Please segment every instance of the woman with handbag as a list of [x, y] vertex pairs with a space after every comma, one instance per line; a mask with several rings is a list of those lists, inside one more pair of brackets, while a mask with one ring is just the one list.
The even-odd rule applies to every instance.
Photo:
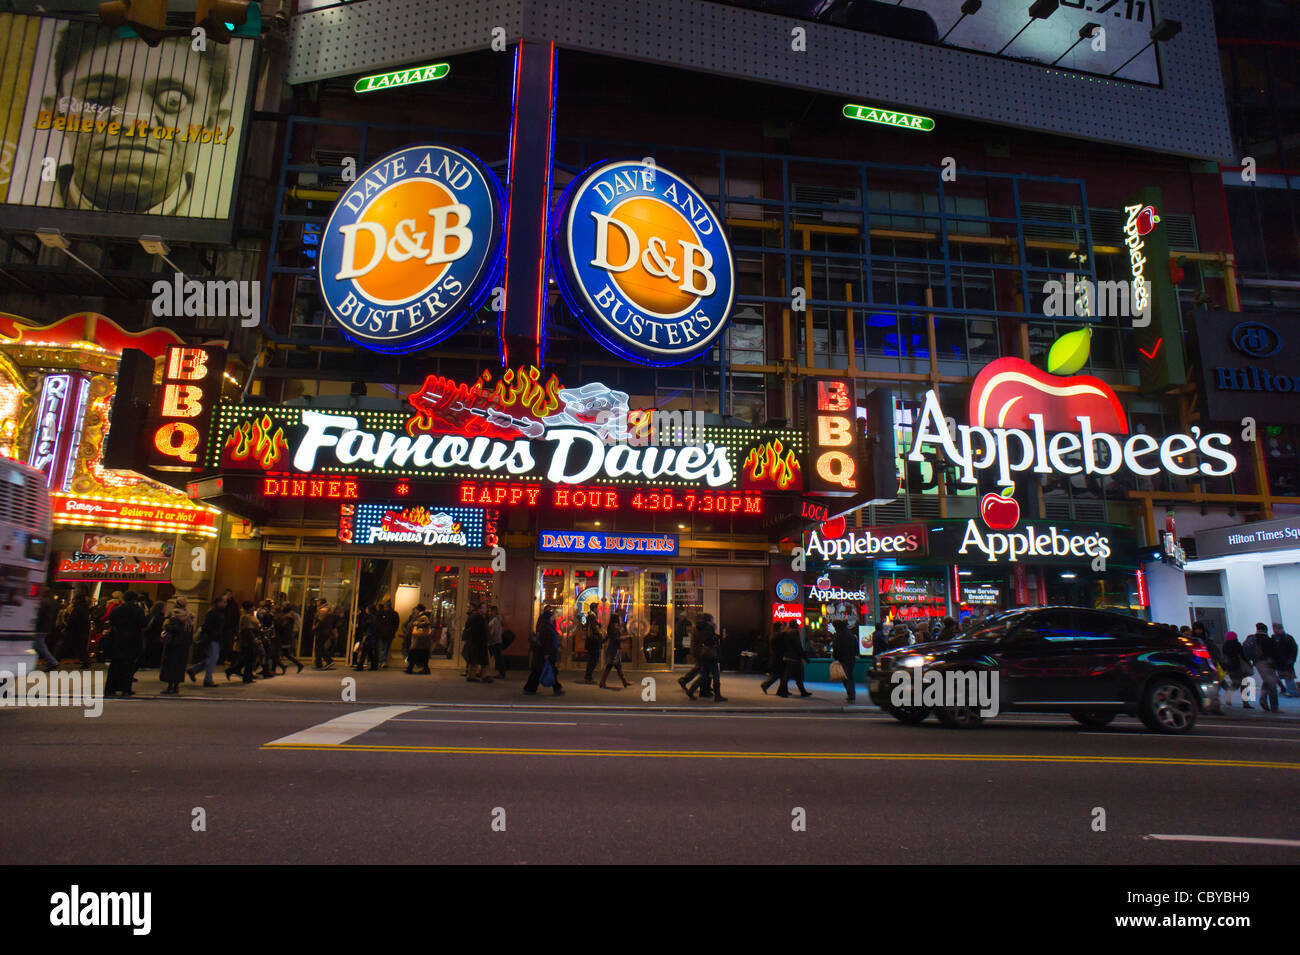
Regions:
[[407, 666], [404, 672], [409, 674], [415, 672], [415, 668], [420, 667], [419, 673], [427, 675], [431, 673], [429, 663], [433, 637], [433, 628], [427, 612], [421, 612], [415, 617], [411, 627], [410, 649], [407, 659]]
[[[524, 694], [533, 695], [537, 693], [539, 685], [545, 685], [544, 679], [550, 678], [554, 696], [563, 695], [564, 691], [558, 676], [558, 654], [559, 634], [553, 618], [554, 608], [548, 605], [544, 608], [539, 616], [533, 638], [530, 642], [532, 646], [532, 662], [529, 677], [523, 689]], [[545, 678], [542, 674], [549, 670]]]

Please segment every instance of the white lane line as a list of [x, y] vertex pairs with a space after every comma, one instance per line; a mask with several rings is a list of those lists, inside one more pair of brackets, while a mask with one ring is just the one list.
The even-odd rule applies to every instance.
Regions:
[[1291, 847], [1300, 847], [1300, 840], [1277, 839], [1273, 838], [1196, 835], [1148, 834], [1146, 838], [1164, 841], [1175, 841], [1205, 843], [1215, 843], [1265, 845]]
[[[1186, 734], [1174, 738], [1185, 740], [1219, 740], [1242, 741], [1262, 741], [1286, 743], [1294, 745], [1300, 744], [1300, 740], [1274, 737], [1256, 737]], [[1117, 738], [1141, 739], [1152, 740], [1151, 734], [1084, 731], [1077, 735], [1096, 735]]]
[[389, 722], [430, 723], [481, 724], [486, 725], [519, 725], [542, 726], [578, 726], [578, 722], [548, 722], [525, 720], [498, 720], [446, 719], [398, 718], [394, 718]]
[[405, 713], [423, 709], [419, 706], [383, 706], [352, 712], [273, 741], [266, 745], [291, 744], [340, 745], [376, 727]]

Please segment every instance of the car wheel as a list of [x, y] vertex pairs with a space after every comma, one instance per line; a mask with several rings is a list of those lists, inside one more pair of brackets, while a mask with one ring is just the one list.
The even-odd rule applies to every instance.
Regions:
[[1097, 711], [1086, 711], [1076, 710], [1070, 712], [1070, 716], [1079, 723], [1089, 728], [1102, 728], [1112, 722], [1118, 714], [1113, 712]]
[[976, 707], [938, 707], [935, 711], [937, 717], [942, 725], [951, 729], [972, 729], [980, 727], [983, 722], [983, 718]]
[[1192, 729], [1196, 722], [1198, 706], [1191, 690], [1182, 682], [1169, 678], [1157, 678], [1149, 684], [1144, 693], [1140, 713], [1140, 717], [1148, 729], [1154, 732], [1169, 734], [1185, 733]]
[[931, 711], [930, 707], [900, 707], [890, 706], [886, 709], [894, 718], [905, 724], [913, 725], [921, 723], [930, 715]]

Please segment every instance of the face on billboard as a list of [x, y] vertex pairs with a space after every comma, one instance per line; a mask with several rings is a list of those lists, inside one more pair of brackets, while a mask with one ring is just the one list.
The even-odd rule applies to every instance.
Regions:
[[[104, 41], [105, 30], [82, 30], [77, 38], [71, 29], [64, 32], [56, 46], [56, 97], [46, 99], [46, 108], [55, 111], [62, 100], [81, 109], [66, 109], [69, 118], [93, 121], [93, 132], [78, 132], [73, 138], [64, 206], [114, 212], [143, 213], [176, 200], [193, 187], [193, 173], [201, 142], [187, 134], [189, 125], [210, 128], [218, 125], [220, 107], [227, 82], [228, 53], [215, 43], [203, 55], [192, 50], [188, 38], [172, 38], [151, 49], [133, 38]], [[187, 130], [167, 135], [123, 135], [122, 129], [143, 119], [150, 129]], [[121, 124], [114, 135], [109, 132], [112, 121]]]

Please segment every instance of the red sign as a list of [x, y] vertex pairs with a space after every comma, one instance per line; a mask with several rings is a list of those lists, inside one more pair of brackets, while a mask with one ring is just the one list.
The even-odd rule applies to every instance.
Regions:
[[808, 486], [813, 493], [839, 495], [856, 493], [860, 488], [861, 443], [857, 423], [856, 387], [852, 380], [818, 379], [809, 382], [806, 396], [811, 434], [811, 450]]
[[803, 605], [796, 603], [772, 603], [772, 621], [787, 624], [791, 623], [802, 626], [803, 620]]
[[358, 500], [358, 481], [354, 478], [320, 477], [268, 477], [262, 479], [262, 496], [268, 498], [316, 498], [332, 500]]
[[1061, 376], [1050, 374], [1021, 359], [1007, 357], [993, 361], [982, 369], [973, 382], [969, 400], [968, 413], [971, 426], [1034, 430], [1033, 416], [1041, 416], [1043, 431], [1072, 432], [1079, 428], [1078, 417], [1089, 417], [1092, 431], [1127, 435], [1129, 428], [1126, 415], [1117, 395], [1109, 385], [1097, 378], [1085, 375]]
[[203, 533], [216, 533], [218, 514], [210, 510], [150, 504], [60, 497], [52, 497], [52, 518], [59, 523], [122, 528], [142, 528], [160, 530], [193, 530]]
[[149, 466], [163, 470], [196, 470], [199, 466], [210, 427], [212, 412], [220, 397], [226, 358], [224, 349], [172, 345], [167, 349], [161, 383], [149, 420], [150, 448]]
[[1149, 608], [1150, 605], [1145, 572], [1140, 569], [1136, 571], [1137, 591], [1138, 603], [1141, 608]]
[[63, 582], [122, 581], [145, 581], [162, 582], [171, 580], [171, 559], [165, 557], [153, 558], [118, 556], [79, 552], [70, 554], [65, 552], [59, 554], [55, 567], [54, 579]]

